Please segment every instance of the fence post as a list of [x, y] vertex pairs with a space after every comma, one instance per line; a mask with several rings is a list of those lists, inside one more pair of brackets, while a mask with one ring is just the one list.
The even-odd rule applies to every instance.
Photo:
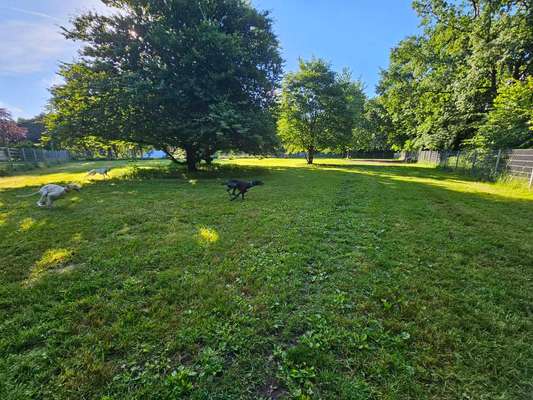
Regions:
[[499, 148], [497, 155], [497, 156], [495, 167], [494, 174], [495, 176], [498, 172], [498, 169], [501, 157], [502, 150], [500, 149]]
[[456, 154], [456, 157], [455, 170], [459, 169], [458, 168], [460, 154], [460, 150], [458, 150]]
[[533, 168], [532, 166], [531, 171], [529, 182], [529, 188], [531, 191], [531, 187], [533, 186]]

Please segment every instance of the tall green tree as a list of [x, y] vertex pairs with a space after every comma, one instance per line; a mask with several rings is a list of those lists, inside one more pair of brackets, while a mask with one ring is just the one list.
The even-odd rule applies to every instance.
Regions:
[[423, 34], [405, 39], [391, 52], [390, 65], [383, 73], [378, 89], [380, 101], [385, 107], [394, 126], [390, 140], [402, 148], [421, 148], [438, 149], [457, 148], [465, 143], [470, 143], [484, 125], [501, 86], [511, 79], [524, 82], [533, 72], [533, 2], [526, 0], [480, 0], [462, 1], [418, 0], [412, 4], [422, 20]]
[[88, 12], [74, 19], [72, 28], [64, 30], [67, 38], [85, 43], [78, 63], [63, 66], [60, 71], [66, 83], [54, 88], [47, 128], [61, 138], [91, 136], [149, 145], [164, 150], [172, 157], [171, 149], [178, 147], [185, 149], [189, 170], [194, 170], [201, 157], [209, 161], [214, 151], [235, 149], [251, 152], [266, 151], [275, 144], [275, 122], [271, 114], [282, 66], [278, 42], [272, 30], [272, 22], [267, 12], [259, 12], [246, 0], [173, 0], [163, 1], [141, 0], [101, 0], [108, 5], [121, 10], [109, 16]]
[[356, 113], [361, 102], [359, 86], [350, 82], [348, 75], [344, 74], [340, 76], [333, 71], [328, 63], [320, 59], [313, 59], [309, 61], [300, 60], [298, 72], [288, 73], [284, 78], [279, 106], [278, 131], [279, 136], [286, 149], [290, 152], [305, 152], [308, 164], [312, 164], [316, 153], [323, 150], [345, 148], [350, 145], [352, 131], [355, 121], [354, 113]]

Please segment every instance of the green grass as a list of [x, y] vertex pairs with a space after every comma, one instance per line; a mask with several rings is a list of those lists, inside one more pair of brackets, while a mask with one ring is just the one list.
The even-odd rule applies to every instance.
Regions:
[[[477, 182], [430, 168], [390, 163], [366, 163], [321, 159], [318, 166], [307, 167], [303, 160], [245, 159], [222, 162], [216, 169], [189, 175], [160, 163], [116, 163], [110, 180], [86, 180], [85, 171], [104, 162], [70, 164], [0, 179], [0, 399], [523, 399], [529, 399], [533, 390], [533, 193], [504, 185]], [[58, 201], [52, 210], [37, 208], [35, 198], [16, 198], [47, 182], [83, 182], [83, 191]], [[252, 189], [245, 201], [229, 202], [221, 182], [227, 176], [264, 180], [266, 185]]]

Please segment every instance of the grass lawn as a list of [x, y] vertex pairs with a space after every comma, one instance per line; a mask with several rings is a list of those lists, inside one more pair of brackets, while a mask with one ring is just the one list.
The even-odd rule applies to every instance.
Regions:
[[[488, 399], [531, 399], [533, 384], [533, 192], [470, 180], [421, 166], [320, 159], [317, 166], [307, 167], [303, 160], [243, 159], [222, 162], [218, 169], [190, 175], [166, 167], [166, 162], [116, 163], [110, 180], [86, 180], [87, 169], [112, 163], [76, 163], [0, 179], [0, 399]], [[15, 198], [47, 182], [83, 182], [83, 190], [57, 202], [51, 210], [36, 207], [37, 197]], [[266, 185], [252, 189], [245, 201], [230, 201], [221, 183], [228, 176], [263, 180]]]

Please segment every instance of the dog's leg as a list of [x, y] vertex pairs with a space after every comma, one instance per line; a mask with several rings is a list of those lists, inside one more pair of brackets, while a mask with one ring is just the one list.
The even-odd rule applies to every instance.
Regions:
[[46, 196], [46, 194], [42, 194], [37, 203], [36, 204], [40, 207], [44, 206], [45, 205], [45, 201], [44, 203]]

